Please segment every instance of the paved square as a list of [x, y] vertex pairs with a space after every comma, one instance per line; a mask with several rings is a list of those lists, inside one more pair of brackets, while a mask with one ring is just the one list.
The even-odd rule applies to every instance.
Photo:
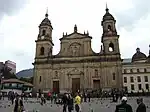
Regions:
[[[109, 99], [104, 99], [100, 100], [96, 99], [91, 99], [93, 100], [89, 103], [84, 103], [83, 101], [82, 106], [82, 112], [92, 112], [91, 109], [93, 109], [93, 112], [114, 112], [115, 110], [115, 106], [120, 103], [120, 101], [117, 103], [111, 103], [111, 100]], [[34, 110], [38, 110], [37, 111], [38, 112], [62, 112], [62, 106], [60, 105], [52, 104], [48, 101], [47, 100], [47, 104], [43, 105], [43, 106], [36, 102], [38, 101], [34, 99], [30, 99], [28, 103], [26, 102], [24, 102], [25, 108], [27, 111], [28, 112], [36, 112], [36, 111], [32, 111]], [[15, 107], [10, 104], [10, 103], [11, 102], [6, 99], [3, 101], [2, 99], [0, 102], [0, 112], [11, 112], [13, 111], [13, 107]], [[136, 99], [137, 98], [128, 98], [128, 103], [132, 105], [133, 111], [135, 112], [136, 108], [137, 108]], [[147, 112], [150, 112], [150, 97], [144, 97], [144, 103], [146, 104], [147, 108]]]

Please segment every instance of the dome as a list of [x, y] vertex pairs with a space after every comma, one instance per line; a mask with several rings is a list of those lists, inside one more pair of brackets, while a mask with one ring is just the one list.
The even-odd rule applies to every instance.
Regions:
[[51, 23], [49, 19], [48, 18], [48, 14], [45, 14], [45, 17], [42, 21], [40, 25], [41, 26], [45, 26], [46, 25], [51, 26]]
[[106, 13], [103, 17], [103, 21], [110, 20], [115, 20], [113, 16], [109, 13], [109, 9], [107, 7], [106, 9]]
[[132, 62], [144, 60], [148, 59], [147, 58], [147, 57], [144, 53], [140, 52], [140, 49], [138, 48], [137, 47], [136, 52], [132, 57]]

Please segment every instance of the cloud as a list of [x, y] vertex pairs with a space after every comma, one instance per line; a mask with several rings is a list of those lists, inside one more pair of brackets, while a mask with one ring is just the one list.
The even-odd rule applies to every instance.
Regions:
[[[100, 51], [101, 40], [102, 30], [101, 22], [102, 18], [105, 13], [105, 0], [102, 1], [98, 0], [94, 0], [94, 2], [89, 0], [57, 0], [24, 0], [0, 0], [0, 16], [0, 42], [1, 48], [0, 46], [1, 56], [0, 61], [4, 61], [8, 59], [17, 62], [17, 71], [27, 68], [31, 68], [34, 61], [35, 53], [35, 46], [36, 48], [35, 40], [37, 39], [38, 31], [38, 26], [43, 19], [46, 11], [47, 6], [49, 10], [49, 18], [51, 21], [53, 28], [52, 38], [54, 43], [53, 54], [57, 54], [60, 49], [60, 43], [59, 38], [61, 38], [63, 32], [72, 33], [74, 24], [77, 24], [79, 33], [82, 33], [88, 30], [90, 35], [93, 37], [92, 42], [92, 49], [96, 52]], [[135, 52], [136, 47], [140, 47], [142, 52], [148, 53], [148, 47], [149, 41], [148, 33], [150, 30], [149, 25], [150, 27], [150, 13], [148, 5], [150, 1], [146, 0], [143, 2], [139, 0], [108, 0], [108, 7], [110, 11], [115, 18], [117, 22], [117, 30], [120, 37], [120, 46], [121, 56], [124, 58], [131, 57]]]
[[0, 20], [4, 15], [11, 16], [14, 14], [17, 14], [17, 12], [21, 11], [19, 10], [23, 8], [25, 4], [27, 4], [29, 0], [0, 0]]
[[[144, 19], [148, 16], [149, 12], [150, 14], [150, 10], [149, 6], [150, 2], [149, 0], [144, 0], [144, 2], [141, 0], [131, 0], [127, 2], [129, 3], [128, 4], [132, 5], [130, 6], [131, 7], [126, 10], [121, 12], [118, 12], [116, 15], [118, 19], [118, 26], [119, 28], [122, 27], [129, 31], [133, 30], [133, 29], [136, 25], [139, 19], [140, 20], [141, 18]], [[123, 7], [123, 4], [122, 5]]]

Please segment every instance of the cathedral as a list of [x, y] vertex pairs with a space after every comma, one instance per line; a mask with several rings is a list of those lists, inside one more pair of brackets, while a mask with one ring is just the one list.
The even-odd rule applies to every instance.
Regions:
[[102, 43], [100, 52], [96, 53], [92, 50], [91, 45], [91, 40], [95, 37], [90, 36], [88, 32], [86, 33], [82, 33], [78, 32], [77, 24], [74, 27], [74, 31], [69, 34], [64, 34], [60, 39], [61, 47], [59, 52], [56, 56], [52, 54], [54, 45], [52, 37], [52, 32], [53, 28], [51, 22], [48, 17], [48, 13], [45, 14], [45, 17], [39, 26], [39, 32], [38, 36], [36, 40], [36, 50], [34, 64], [33, 62], [34, 68], [34, 86], [36, 91], [53, 91], [57, 93], [63, 91], [67, 91], [74, 92], [86, 90], [100, 89], [123, 88], [122, 75], [122, 63], [119, 46], [119, 36], [117, 33], [116, 25], [116, 21], [110, 12], [108, 8], [106, 8], [106, 12], [102, 18], [101, 25], [103, 30], [101, 38], [101, 43]]

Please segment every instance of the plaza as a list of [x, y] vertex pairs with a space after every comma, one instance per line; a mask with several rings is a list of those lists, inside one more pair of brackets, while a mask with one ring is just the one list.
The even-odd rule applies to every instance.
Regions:
[[[119, 103], [111, 103], [110, 97], [109, 99], [92, 99], [92, 101], [90, 103], [88, 102], [85, 103], [84, 101], [82, 104], [82, 112], [115, 112], [115, 109], [116, 105], [120, 103], [120, 101], [117, 102]], [[62, 105], [52, 104], [51, 104], [48, 100], [46, 104], [42, 106], [36, 99], [30, 99], [26, 102], [25, 100], [24, 103], [24, 107], [25, 105], [26, 112], [62, 112]], [[10, 100], [9, 102], [6, 98], [5, 100], [0, 100], [0, 112], [12, 112], [14, 106], [11, 105]], [[136, 101], [136, 97], [129, 97], [128, 99], [128, 103], [132, 105], [133, 111], [134, 112], [136, 111], [137, 106]], [[147, 108], [147, 112], [150, 112], [150, 97], [143, 97], [144, 101], [145, 104]]]

